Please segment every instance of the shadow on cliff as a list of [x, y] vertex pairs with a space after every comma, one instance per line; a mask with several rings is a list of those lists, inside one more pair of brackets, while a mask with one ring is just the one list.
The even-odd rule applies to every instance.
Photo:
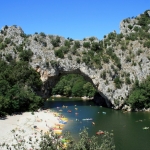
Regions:
[[[105, 107], [108, 107], [106, 101], [106, 99], [97, 92], [96, 92], [94, 96], [94, 99], [93, 100], [97, 105]], [[109, 104], [110, 106], [112, 105], [110, 104]]]

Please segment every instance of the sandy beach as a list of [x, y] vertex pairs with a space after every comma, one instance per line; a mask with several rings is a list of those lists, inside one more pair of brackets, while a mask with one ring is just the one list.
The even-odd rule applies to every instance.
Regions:
[[[15, 144], [16, 142], [16, 138], [22, 139], [22, 138], [27, 140], [31, 138], [32, 138], [32, 141], [35, 141], [40, 138], [40, 132], [42, 129], [44, 133], [45, 132], [49, 131], [50, 128], [56, 126], [54, 125], [59, 123], [58, 118], [54, 116], [53, 112], [52, 112], [49, 110], [41, 110], [43, 111], [36, 112], [35, 111], [33, 115], [31, 112], [26, 112], [20, 115], [7, 116], [6, 118], [0, 118], [0, 142], [1, 144], [4, 142], [11, 144]], [[28, 144], [26, 146], [29, 150], [31, 146], [32, 145]], [[38, 145], [36, 141], [34, 146]], [[14, 132], [11, 132], [12, 131]]]

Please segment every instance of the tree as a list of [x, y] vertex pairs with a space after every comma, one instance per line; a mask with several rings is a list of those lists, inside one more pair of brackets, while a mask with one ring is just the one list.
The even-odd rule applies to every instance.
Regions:
[[30, 49], [28, 50], [23, 50], [22, 53], [21, 51], [19, 55], [20, 59], [20, 60], [25, 61], [29, 61], [31, 58], [33, 54], [33, 53]]
[[121, 81], [119, 76], [117, 76], [114, 80], [114, 81], [116, 88], [121, 88], [122, 82], [123, 81]]
[[59, 35], [58, 37], [57, 35], [56, 38], [51, 40], [51, 42], [54, 47], [58, 47], [60, 42], [61, 42], [60, 39]]
[[139, 82], [140, 81], [136, 80], [132, 89], [130, 92], [130, 94], [126, 101], [126, 103], [130, 105], [132, 109], [133, 110], [138, 109], [149, 108], [150, 106], [150, 76], [148, 76], [144, 81], [139, 84]]
[[30, 67], [29, 66], [27, 60], [26, 62], [22, 61], [14, 62], [16, 61], [11, 61], [11, 63], [7, 63], [2, 60], [0, 60], [0, 96], [1, 94], [0, 101], [0, 116], [7, 115], [5, 114], [10, 114], [17, 111], [35, 110], [38, 109], [43, 103], [43, 101], [41, 97], [37, 96], [36, 92], [40, 90], [41, 88], [42, 83], [40, 79], [40, 75], [34, 70]]
[[98, 42], [93, 42], [92, 45], [91, 50], [96, 51], [100, 50], [100, 47]]
[[[29, 138], [29, 140], [21, 136], [14, 136], [15, 138], [16, 143], [12, 145], [9, 145], [9, 143], [6, 143], [0, 144], [0, 148], [5, 149], [12, 149], [19, 150], [28, 149], [27, 146], [28, 144], [28, 147], [30, 142], [30, 147], [37, 149], [35, 148], [42, 150], [115, 150], [115, 146], [113, 140], [113, 133], [109, 133], [105, 131], [104, 130], [104, 135], [102, 135], [102, 139], [100, 143], [98, 142], [98, 138], [95, 136], [89, 137], [86, 127], [79, 133], [79, 141], [77, 142], [74, 140], [70, 134], [70, 132], [66, 132], [63, 137], [63, 139], [58, 135], [53, 133], [53, 131], [50, 131], [50, 133], [45, 133], [45, 134], [41, 132], [41, 137], [36, 142], [32, 141], [33, 140]], [[13, 133], [16, 134], [16, 132], [12, 130]], [[20, 140], [21, 138], [23, 142], [19, 142]]]
[[58, 49], [57, 51], [56, 49], [54, 53], [56, 54], [54, 55], [60, 58], [64, 58], [64, 55], [62, 49]]
[[80, 48], [80, 42], [79, 41], [75, 41], [74, 45], [76, 48], [76, 49]]
[[90, 48], [90, 42], [84, 42], [83, 45], [84, 48]]

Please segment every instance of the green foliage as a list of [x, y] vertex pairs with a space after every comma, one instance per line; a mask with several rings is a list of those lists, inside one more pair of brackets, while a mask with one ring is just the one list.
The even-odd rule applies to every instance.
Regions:
[[21, 44], [18, 46], [16, 46], [16, 51], [18, 52], [22, 52], [23, 50], [23, 45]]
[[58, 47], [60, 42], [61, 42], [60, 39], [60, 37], [58, 35], [56, 38], [51, 40], [51, 42], [54, 47]]
[[146, 41], [144, 43], [144, 47], [150, 48], [150, 40]]
[[74, 46], [75, 48], [76, 46], [76, 49], [80, 48], [80, 42], [79, 41], [75, 41]]
[[105, 132], [104, 136], [102, 138], [102, 143], [100, 149], [101, 150], [115, 150], [115, 147], [113, 139], [113, 133]]
[[5, 57], [8, 62], [12, 61], [13, 59], [11, 54], [6, 54]]
[[0, 43], [4, 40], [2, 39], [4, 38], [0, 37]]
[[126, 62], [131, 62], [131, 57], [129, 56], [126, 57]]
[[126, 36], [126, 40], [130, 40], [133, 41], [138, 40], [138, 36], [137, 33], [130, 33], [130, 34]]
[[65, 40], [64, 45], [69, 48], [70, 48], [71, 42], [69, 40]]
[[136, 54], [139, 55], [143, 52], [141, 51], [143, 50], [139, 49]]
[[56, 56], [60, 58], [64, 58], [63, 48], [59, 48], [61, 49], [55, 50], [54, 54], [55, 52], [55, 56]]
[[67, 46], [62, 46], [61, 48], [64, 54], [68, 53], [69, 49]]
[[43, 41], [41, 42], [44, 47], [47, 47], [47, 42], [45, 41]]
[[119, 88], [117, 89], [121, 88], [122, 84], [122, 82], [119, 76], [117, 76], [114, 80], [114, 81], [116, 88]]
[[125, 78], [125, 83], [127, 84], [131, 84], [130, 78], [128, 77]]
[[52, 67], [57, 68], [59, 64], [60, 63], [54, 60], [51, 60], [50, 62]]
[[[41, 132], [41, 134], [40, 138], [36, 140], [36, 142], [31, 139], [33, 138], [26, 139], [22, 136], [15, 136], [18, 135], [16, 131], [15, 130], [11, 130], [14, 135], [15, 144], [10, 145], [9, 143], [4, 143], [0, 144], [0, 148], [3, 149], [8, 149], [23, 150], [30, 149], [30, 147], [35, 148], [33, 149], [48, 150], [115, 150], [115, 147], [113, 137], [113, 133], [110, 133], [106, 131], [104, 131], [104, 134], [100, 136], [100, 141], [98, 141], [98, 137], [96, 136], [89, 136], [86, 128], [84, 128], [79, 134], [79, 138], [77, 142], [71, 135], [70, 132], [68, 132], [64, 133], [63, 137], [61, 137], [53, 132], [53, 131], [48, 132], [50, 133], [45, 133]], [[20, 138], [21, 140], [23, 142], [20, 142]]]
[[90, 37], [89, 39], [92, 43], [95, 39], [95, 37]]
[[121, 33], [119, 34], [117, 34], [116, 38], [117, 36], [117, 42], [121, 41], [122, 37], [123, 39], [123, 34]]
[[73, 39], [68, 37], [67, 39], [71, 42], [74, 41]]
[[104, 70], [101, 75], [101, 79], [102, 77], [105, 81], [106, 77], [106, 71]]
[[34, 37], [34, 39], [37, 43], [38, 42], [38, 38], [36, 37]]
[[72, 60], [72, 57], [69, 53], [68, 58], [70, 60]]
[[77, 57], [76, 59], [77, 63], [80, 63], [81, 62], [80, 58]]
[[106, 55], [102, 55], [104, 56], [102, 57], [104, 62], [105, 63], [109, 63], [109, 59]]
[[148, 10], [146, 10], [143, 15], [142, 13], [138, 19], [138, 24], [142, 26], [143, 28], [147, 26], [150, 22], [149, 15], [148, 14]]
[[46, 36], [44, 32], [41, 32], [40, 35], [40, 37], [41, 35], [44, 39]]
[[24, 50], [19, 53], [19, 56], [20, 60], [25, 61], [29, 61], [31, 58], [33, 54], [33, 53], [30, 49], [28, 50]]
[[6, 24], [4, 27], [4, 30], [7, 30], [8, 28], [8, 26]]
[[133, 87], [133, 88], [130, 92], [129, 98], [127, 100], [127, 104], [131, 105], [131, 107], [134, 111], [137, 107], [137, 109], [149, 108], [150, 106], [150, 76], [148, 76], [146, 80], [145, 80], [139, 84], [138, 80], [137, 79]]
[[116, 38], [116, 33], [112, 32], [111, 31], [108, 35], [108, 39], [110, 40], [111, 39], [112, 40]]
[[5, 38], [5, 41], [3, 41], [7, 44], [11, 43], [11, 39], [9, 38]]
[[134, 27], [132, 25], [128, 25], [128, 28], [131, 29]]
[[138, 32], [139, 31], [139, 27], [135, 26], [134, 29], [135, 32]]
[[93, 42], [91, 48], [92, 51], [99, 51], [100, 49], [99, 43], [97, 42]]
[[74, 55], [78, 54], [77, 53], [77, 49], [74, 45], [71, 50], [71, 53]]
[[79, 97], [86, 96], [93, 97], [96, 91], [92, 85], [91, 83], [85, 81], [85, 80], [82, 76], [75, 74], [68, 74], [68, 75], [61, 77], [61, 79], [60, 80], [52, 90], [52, 94], [54, 95], [58, 94], [66, 96], [74, 96]]
[[0, 43], [0, 49], [3, 50], [6, 46], [6, 44], [2, 43]]
[[90, 48], [90, 42], [84, 42], [83, 45], [84, 48]]
[[117, 66], [117, 67], [121, 69], [121, 65], [120, 60], [114, 52], [113, 48], [110, 47], [106, 50], [106, 54], [110, 56], [115, 62], [115, 63]]
[[41, 105], [43, 101], [42, 100], [39, 96], [36, 95], [36, 91], [39, 91], [41, 87], [42, 83], [40, 79], [40, 75], [36, 72], [32, 68], [28, 66], [28, 62], [19, 61], [19, 62], [12, 61], [10, 64], [5, 63], [4, 61], [0, 60], [0, 116], [2, 116], [9, 113], [10, 114], [14, 112], [21, 111], [32, 110], [36, 110]]
[[90, 61], [90, 57], [88, 55], [84, 55], [82, 58], [82, 61], [87, 65], [88, 65]]

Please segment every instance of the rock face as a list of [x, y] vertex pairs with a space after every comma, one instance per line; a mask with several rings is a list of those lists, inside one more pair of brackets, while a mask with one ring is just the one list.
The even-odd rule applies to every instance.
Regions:
[[[62, 37], [59, 37], [59, 44], [55, 46], [52, 41], [56, 40], [58, 36], [46, 35], [43, 33], [31, 35], [25, 35], [23, 31], [20, 27], [13, 26], [9, 27], [5, 26], [1, 31], [0, 36], [4, 42], [6, 38], [11, 39], [11, 43], [8, 44], [1, 53], [2, 58], [5, 59], [5, 54], [10, 54], [17, 60], [19, 59], [18, 54], [19, 53], [15, 51], [15, 47], [22, 44], [24, 50], [30, 49], [33, 53], [32, 59], [30, 61], [30, 65], [40, 73], [42, 82], [44, 83], [42, 90], [44, 98], [50, 95], [51, 90], [59, 80], [61, 76], [66, 74], [73, 73], [80, 74], [84, 76], [86, 80], [90, 81], [98, 91], [101, 96], [105, 101], [108, 107], [112, 107], [116, 109], [121, 108], [133, 85], [135, 80], [137, 79], [141, 81], [147, 77], [150, 73], [150, 60], [148, 56], [150, 56], [150, 49], [146, 47], [143, 47], [143, 44], [137, 40], [133, 41], [129, 41], [129, 43], [125, 50], [122, 50], [121, 46], [113, 44], [112, 40], [110, 40], [111, 44], [107, 45], [107, 49], [112, 45], [115, 51], [113, 51], [120, 60], [121, 68], [117, 72], [113, 69], [112, 65], [116, 66], [113, 60], [108, 61], [110, 62], [102, 62], [102, 68], [99, 68], [87, 65], [82, 61], [77, 61], [78, 59], [83, 60], [83, 53], [88, 53], [89, 49], [83, 46], [84, 42], [90, 42], [91, 44], [94, 42], [99, 42], [99, 40], [95, 38], [91, 39], [86, 37], [83, 41], [78, 41], [81, 47], [77, 48], [76, 54], [75, 56], [74, 51], [70, 50], [69, 52], [65, 53], [63, 58], [59, 58], [55, 53], [66, 41], [71, 41], [70, 39], [66, 39]], [[134, 32], [133, 27], [131, 30], [129, 25], [136, 27], [141, 27], [135, 23], [137, 23], [137, 19], [128, 19], [128, 22], [120, 22], [120, 32], [124, 35]], [[116, 88], [114, 81], [114, 79], [119, 76], [123, 82], [120, 88]], [[125, 74], [127, 74], [131, 82], [130, 84], [125, 84]], [[131, 62], [127, 60], [128, 56], [133, 55]], [[76, 41], [72, 41], [72, 45], [70, 47], [71, 50]], [[102, 77], [102, 75], [105, 71], [105, 78]], [[122, 38], [122, 42], [124, 42], [126, 38]], [[93, 54], [96, 55], [96, 53]]]

